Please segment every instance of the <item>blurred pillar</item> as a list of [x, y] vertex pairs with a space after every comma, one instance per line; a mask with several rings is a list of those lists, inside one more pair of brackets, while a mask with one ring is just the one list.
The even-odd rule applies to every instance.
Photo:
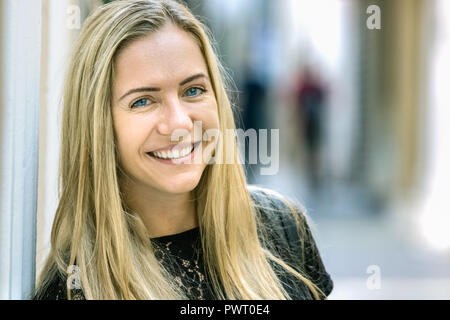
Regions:
[[37, 197], [38, 141], [39, 87], [41, 35], [41, 0], [5, 0], [0, 2], [1, 31], [0, 44], [0, 144], [1, 149], [0, 158], [0, 299], [26, 299], [34, 288], [35, 267], [36, 207]]
[[[421, 0], [399, 0], [395, 1], [377, 0], [372, 1], [367, 0], [358, 2], [362, 18], [361, 22], [360, 80], [361, 130], [356, 157], [356, 176], [366, 184], [377, 198], [386, 200], [394, 196], [405, 195], [416, 186], [420, 140], [423, 128], [420, 124], [420, 116], [423, 112], [421, 104], [424, 92], [421, 85], [424, 64], [423, 57], [423, 9], [429, 2]], [[366, 20], [369, 16], [366, 12], [367, 7], [374, 4], [381, 8], [381, 29], [367, 29]]]
[[450, 70], [450, 2], [446, 0], [433, 1], [427, 13], [429, 29], [426, 33], [428, 42], [424, 49], [427, 53], [427, 75], [425, 76], [427, 93], [425, 118], [427, 134], [424, 138], [424, 151], [420, 153], [426, 159], [422, 162], [424, 168], [423, 183], [417, 198], [421, 203], [415, 207], [419, 216], [418, 220], [420, 228], [428, 243], [438, 250], [445, 250], [448, 258], [450, 251], [450, 207], [448, 199], [448, 191], [450, 187], [450, 128], [449, 124], [450, 114], [450, 92], [448, 88], [450, 81], [450, 73], [446, 70]]
[[424, 63], [423, 54], [425, 50], [424, 25], [424, 9], [426, 5], [431, 5], [433, 1], [413, 0], [399, 0], [395, 1], [386, 1], [385, 20], [389, 29], [385, 31], [387, 37], [386, 42], [387, 57], [385, 65], [385, 78], [390, 108], [392, 109], [393, 131], [397, 158], [395, 164], [395, 188], [402, 193], [407, 193], [416, 186], [418, 175], [418, 170], [420, 138], [425, 133], [421, 115], [424, 111], [422, 102], [424, 98]]
[[[354, 156], [354, 169], [352, 177], [357, 182], [361, 183], [375, 201], [375, 205], [381, 204], [390, 192], [392, 181], [393, 172], [391, 152], [391, 126], [388, 106], [386, 100], [383, 75], [387, 72], [383, 67], [389, 57], [385, 56], [386, 49], [383, 41], [389, 32], [385, 19], [386, 11], [386, 1], [381, 0], [375, 1], [355, 1], [359, 9], [359, 28], [360, 32], [359, 47], [359, 114], [359, 129]], [[381, 29], [368, 29], [366, 20], [371, 16], [367, 12], [367, 8], [374, 4], [380, 7], [381, 13]]]

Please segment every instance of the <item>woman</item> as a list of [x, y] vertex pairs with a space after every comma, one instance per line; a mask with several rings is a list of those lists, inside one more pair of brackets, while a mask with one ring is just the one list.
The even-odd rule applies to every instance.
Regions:
[[[324, 299], [332, 290], [332, 282], [323, 265], [303, 213], [280, 196], [268, 190], [248, 188], [233, 137], [222, 133], [235, 128], [232, 110], [226, 92], [222, 70], [202, 25], [184, 6], [173, 1], [125, 1], [119, 0], [99, 8], [86, 21], [73, 55], [65, 82], [60, 173], [61, 193], [51, 236], [51, 250], [35, 293], [34, 299]], [[279, 217], [295, 221], [298, 251], [288, 250], [281, 239], [274, 221]], [[235, 160], [230, 164], [218, 160], [225, 155]]]

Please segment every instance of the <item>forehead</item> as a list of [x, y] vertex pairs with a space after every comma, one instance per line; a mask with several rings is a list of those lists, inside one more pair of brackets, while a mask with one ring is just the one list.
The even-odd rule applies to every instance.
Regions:
[[114, 88], [119, 89], [123, 86], [129, 86], [147, 84], [151, 84], [161, 86], [168, 85], [174, 81], [179, 81], [194, 74], [202, 72], [207, 74], [207, 67], [204, 59], [198, 44], [190, 34], [179, 28], [171, 24], [167, 24], [157, 31], [132, 42], [119, 53], [115, 60], [115, 75]]

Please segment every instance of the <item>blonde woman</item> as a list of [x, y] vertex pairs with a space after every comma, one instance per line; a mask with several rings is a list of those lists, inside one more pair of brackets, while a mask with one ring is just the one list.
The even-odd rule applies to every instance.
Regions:
[[[85, 22], [69, 66], [64, 95], [60, 173], [60, 198], [51, 235], [51, 249], [34, 295], [34, 299], [324, 299], [332, 291], [332, 282], [324, 267], [304, 215], [297, 207], [272, 191], [248, 187], [232, 136], [223, 134], [225, 130], [236, 129], [222, 70], [203, 26], [183, 5], [171, 0], [153, 1], [126, 1], [118, 0], [99, 8]], [[220, 155], [232, 156], [233, 162], [218, 161]]]

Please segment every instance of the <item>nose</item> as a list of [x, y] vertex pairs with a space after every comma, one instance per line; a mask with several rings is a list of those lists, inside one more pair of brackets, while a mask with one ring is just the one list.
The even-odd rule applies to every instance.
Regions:
[[157, 126], [157, 130], [159, 134], [169, 136], [176, 130], [182, 129], [186, 130], [191, 131], [193, 127], [193, 123], [187, 109], [183, 105], [180, 100], [178, 96], [177, 96], [167, 98], [164, 104], [163, 109], [163, 113], [162, 118]]

